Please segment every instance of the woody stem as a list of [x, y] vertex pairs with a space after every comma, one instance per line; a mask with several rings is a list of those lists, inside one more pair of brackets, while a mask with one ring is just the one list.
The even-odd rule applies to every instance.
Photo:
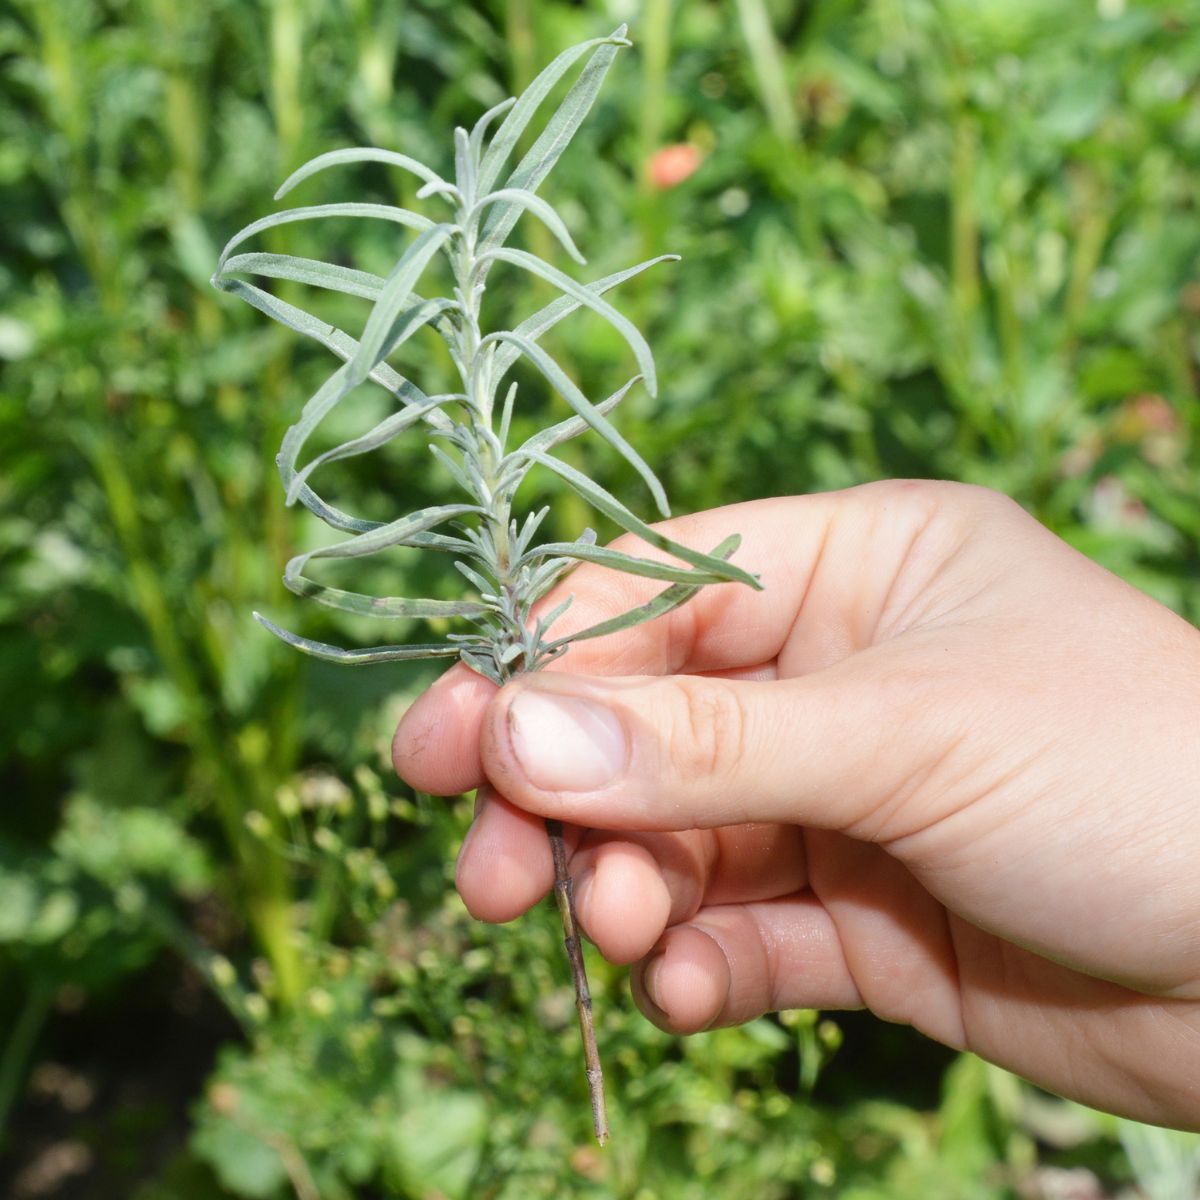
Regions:
[[555, 876], [554, 890], [564, 933], [564, 942], [571, 968], [583, 1045], [595, 1135], [601, 1147], [607, 1143], [609, 1134], [602, 1068], [597, 1048], [592, 1001], [583, 955], [576, 911], [573, 884], [568, 867], [568, 858], [562, 823], [553, 819], [546, 819], [545, 824], [551, 847]]

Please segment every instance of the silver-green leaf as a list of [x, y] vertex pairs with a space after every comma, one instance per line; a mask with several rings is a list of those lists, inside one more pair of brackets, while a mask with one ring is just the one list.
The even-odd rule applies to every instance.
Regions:
[[[558, 160], [589, 112], [619, 49], [629, 44], [625, 36], [626, 26], [622, 24], [608, 39], [603, 39], [585, 66], [580, 76], [533, 145], [508, 178], [504, 186], [535, 191]], [[533, 82], [511, 111], [484, 159], [479, 188], [486, 192], [493, 188], [503, 163], [532, 115], [566, 67], [543, 86], [543, 82], [566, 55], [572, 55], [567, 66], [579, 56], [573, 50], [585, 50], [595, 42], [566, 51]], [[484, 228], [480, 246], [483, 251], [502, 245], [517, 220], [519, 209], [509, 204], [495, 206]], [[532, 94], [530, 106], [526, 109], [522, 102]]]
[[669, 516], [670, 512], [665, 492], [658, 478], [637, 452], [596, 407], [591, 403], [557, 363], [538, 345], [510, 332], [488, 335], [490, 339], [510, 341], [517, 345], [534, 366], [538, 369], [584, 421], [616, 449], [638, 472], [646, 483], [662, 515]]
[[308, 597], [326, 606], [359, 615], [387, 618], [440, 618], [476, 616], [488, 612], [488, 605], [472, 600], [447, 600], [398, 597], [375, 597], [322, 585], [302, 575], [285, 576], [285, 586], [295, 594]]
[[[390, 351], [387, 347], [394, 323], [403, 311], [420, 276], [431, 259], [458, 230], [454, 224], [439, 224], [423, 231], [407, 249], [388, 277], [367, 322], [357, 350], [349, 362], [349, 376], [354, 385], [366, 379], [372, 370]], [[427, 300], [426, 304], [440, 304], [443, 312], [455, 302]]]
[[[582, 302], [568, 295], [553, 301], [519, 324], [513, 332], [534, 341], [555, 325], [582, 307]], [[596, 295], [600, 295], [623, 282], [662, 262], [680, 260], [678, 255], [662, 255], [583, 286], [588, 291]], [[505, 374], [521, 355], [516, 347], [509, 345], [498, 348], [492, 368], [491, 378], [493, 386], [497, 386]]]
[[[534, 434], [514, 452], [509, 457], [516, 461], [526, 452], [534, 450], [546, 453], [564, 442], [582, 434], [591, 426], [584, 418], [578, 416], [567, 419]], [[597, 412], [606, 415], [615, 408], [623, 400], [630, 390], [642, 377], [636, 374], [620, 388], [595, 406]]]
[[574, 543], [545, 543], [528, 552], [523, 561], [531, 562], [539, 558], [555, 555], [603, 566], [629, 574], [663, 581], [696, 585], [716, 584], [726, 582], [728, 576], [708, 571], [683, 567], [630, 555], [604, 547]]
[[541, 220], [573, 259], [582, 265], [587, 261], [578, 249], [561, 217], [545, 200], [528, 190], [515, 188], [502, 188], [477, 201], [470, 213], [471, 217], [478, 215], [489, 205], [501, 202], [514, 204], [531, 212]]
[[218, 261], [216, 276], [220, 276], [225, 270], [227, 260], [234, 248], [265, 230], [286, 224], [329, 217], [361, 217], [384, 220], [423, 231], [431, 228], [434, 223], [427, 218], [399, 207], [370, 203], [333, 203], [285, 210], [256, 220], [233, 236], [225, 246]]
[[376, 450], [422, 419], [431, 411], [447, 403], [463, 399], [463, 395], [455, 393], [431, 397], [428, 403], [405, 408], [390, 415], [365, 433], [317, 456], [294, 476], [288, 486], [287, 503], [294, 504], [299, 491], [313, 471], [325, 464]]
[[561, 291], [604, 318], [621, 334], [633, 351], [645, 380], [647, 389], [651, 396], [657, 395], [657, 378], [652, 354], [646, 340], [633, 324], [614, 307], [594, 292], [536, 256], [527, 252], [510, 248], [499, 248], [488, 252], [487, 258], [512, 263], [552, 284]]
[[569, 465], [549, 455], [534, 451], [529, 453], [529, 457], [556, 473], [578, 494], [624, 529], [637, 535], [650, 544], [694, 566], [713, 573], [730, 582], [737, 581], [761, 590], [762, 585], [755, 576], [738, 567], [707, 554], [701, 553], [673, 540], [642, 521], [623, 504], [599, 485]]
[[419, 161], [400, 153], [375, 147], [362, 147], [337, 150], [324, 153], [308, 161], [289, 176], [275, 193], [275, 199], [280, 199], [302, 181], [333, 166], [361, 162], [377, 162], [396, 166], [420, 177], [425, 183], [444, 182], [436, 173]]
[[[285, 487], [294, 502], [292, 485], [299, 454], [305, 442], [318, 425], [361, 381], [355, 370], [357, 354], [333, 373], [304, 406], [298, 421], [285, 432], [277, 461]], [[439, 300], [425, 300], [397, 315], [388, 338], [381, 343], [377, 352], [382, 359], [422, 326], [455, 305], [453, 301]], [[426, 409], [425, 416], [433, 411], [426, 396], [417, 406]], [[371, 377], [369, 372], [361, 378]]]
[[373, 300], [377, 298], [384, 285], [384, 279], [375, 274], [313, 259], [288, 255], [265, 253], [246, 253], [233, 256], [226, 261], [224, 268], [225, 273], [237, 272], [315, 285], [326, 289]]
[[[660, 593], [651, 600], [624, 613], [549, 643], [544, 649], [552, 652], [563, 650], [573, 642], [595, 638], [624, 630], [660, 617], [681, 606], [693, 597], [699, 590], [701, 585], [677, 584]], [[735, 534], [723, 540], [712, 552], [712, 558], [723, 560], [731, 556], [740, 544], [740, 536]]]
[[427, 531], [454, 518], [468, 514], [479, 514], [483, 511], [476, 504], [448, 504], [422, 509], [347, 540], [312, 550], [291, 558], [285, 570], [285, 580], [299, 576], [308, 562], [318, 558], [354, 558], [373, 554], [381, 550], [409, 545], [413, 535]]
[[[564, 50], [532, 81], [519, 98], [514, 101], [483, 158], [479, 180], [481, 190], [491, 189], [529, 122], [559, 80], [573, 64], [589, 50], [598, 47], [594, 60], [604, 54], [604, 72], [611, 63], [618, 48], [630, 44], [625, 37], [626, 27], [624, 23], [608, 37], [590, 40]], [[497, 110], [493, 110], [484, 117], [490, 118]]]
[[[279, 323], [318, 342], [347, 362], [358, 349], [359, 342], [340, 329], [318, 319], [308, 312], [242, 280], [221, 277], [213, 279], [216, 287], [241, 299]], [[405, 404], [423, 404], [429, 399], [424, 392], [385, 363], [378, 363], [368, 377], [385, 388]], [[426, 415], [428, 423], [440, 431], [447, 432], [454, 426], [446, 414], [435, 410]]]
[[350, 665], [362, 665], [381, 662], [415, 660], [458, 656], [460, 652], [458, 646], [446, 644], [370, 647], [356, 650], [339, 647], [302, 637], [280, 627], [256, 611], [252, 616], [265, 628], [281, 640], [308, 655], [327, 661]]

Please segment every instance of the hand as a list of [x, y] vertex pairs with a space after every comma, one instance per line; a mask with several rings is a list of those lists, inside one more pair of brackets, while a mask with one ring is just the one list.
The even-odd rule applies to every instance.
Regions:
[[[481, 786], [479, 811], [458, 861], [458, 887], [471, 913], [490, 921], [510, 920], [542, 898], [553, 880], [542, 816], [570, 822], [580, 921], [601, 952], [616, 962], [636, 962], [633, 992], [646, 1015], [665, 1029], [688, 1033], [790, 1007], [866, 1008], [1007, 1067], [1058, 1093], [1142, 1120], [1200, 1128], [1200, 632], [1075, 552], [1002, 496], [961, 485], [911, 482], [870, 485], [840, 493], [754, 502], [678, 519], [665, 526], [681, 542], [707, 548], [735, 530], [745, 538], [735, 560], [762, 575], [764, 592], [730, 584], [707, 589], [667, 618], [575, 647], [550, 670], [497, 689], [460, 666], [451, 670], [406, 713], [395, 738], [396, 769], [415, 787], [446, 794]], [[645, 599], [662, 585], [584, 566], [566, 582], [577, 601], [562, 621], [577, 629]]]

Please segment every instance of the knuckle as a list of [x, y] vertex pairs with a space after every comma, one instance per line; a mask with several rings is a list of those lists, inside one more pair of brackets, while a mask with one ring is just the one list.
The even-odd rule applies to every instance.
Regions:
[[670, 763], [680, 782], [690, 783], [705, 779], [728, 778], [737, 774], [746, 760], [747, 721], [743, 704], [736, 690], [724, 682], [697, 679], [679, 681], [669, 747]]

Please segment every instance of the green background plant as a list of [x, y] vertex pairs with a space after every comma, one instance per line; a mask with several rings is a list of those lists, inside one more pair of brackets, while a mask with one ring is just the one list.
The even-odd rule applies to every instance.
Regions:
[[[367, 622], [290, 601], [277, 580], [281, 563], [319, 543], [279, 496], [272, 458], [283, 431], [326, 373], [325, 354], [220, 303], [207, 284], [219, 245], [304, 158], [341, 145], [384, 144], [450, 169], [443, 132], [521, 88], [556, 51], [629, 20], [635, 42], [552, 181], [554, 203], [587, 243], [595, 277], [667, 249], [684, 256], [668, 275], [624, 285], [621, 305], [656, 349], [660, 397], [627, 400], [621, 430], [662, 475], [677, 511], [900, 474], [966, 479], [1007, 490], [1062, 536], [1190, 617], [1200, 620], [1200, 215], [1200, 7], [1195, 0], [796, 0], [455, 3], [19, 0], [0, 11], [0, 242], [0, 673], [4, 807], [0, 819], [0, 1191], [20, 1195], [159, 1198], [258, 1196], [982, 1197], [1052, 1194], [1069, 1170], [1089, 1170], [1112, 1195], [1138, 1172], [1148, 1196], [1180, 1195], [1194, 1143], [1126, 1129], [1054, 1101], [994, 1070], [862, 1017], [794, 1014], [680, 1043], [633, 1016], [621, 973], [592, 960], [614, 1102], [611, 1150], [593, 1151], [553, 912], [496, 931], [471, 924], [451, 891], [451, 864], [470, 806], [408, 794], [385, 769], [394, 718], [432, 675], [408, 664], [354, 672], [299, 660], [250, 621], [256, 605], [321, 641], [372, 642]], [[373, 471], [328, 469], [348, 507], [378, 517], [453, 498], [418, 446], [396, 443]], [[626, 379], [622, 343], [597, 319], [554, 330], [553, 354], [606, 395]], [[438, 595], [439, 567], [418, 561], [379, 567], [381, 591]], [[347, 261], [384, 274], [395, 260], [394, 234], [347, 230]], [[578, 441], [573, 462], [617, 490], [635, 476], [602, 445]], [[701, 166], [676, 186], [662, 186], [659, 147], [692, 144]], [[367, 199], [408, 205], [420, 182], [364, 171]], [[319, 255], [324, 235], [300, 225], [272, 231], [271, 252]], [[549, 297], [512, 278], [496, 303], [527, 312]], [[567, 504], [550, 533], [570, 539], [591, 518]], [[546, 395], [518, 437], [560, 411]], [[450, 362], [408, 364], [452, 381]]]

